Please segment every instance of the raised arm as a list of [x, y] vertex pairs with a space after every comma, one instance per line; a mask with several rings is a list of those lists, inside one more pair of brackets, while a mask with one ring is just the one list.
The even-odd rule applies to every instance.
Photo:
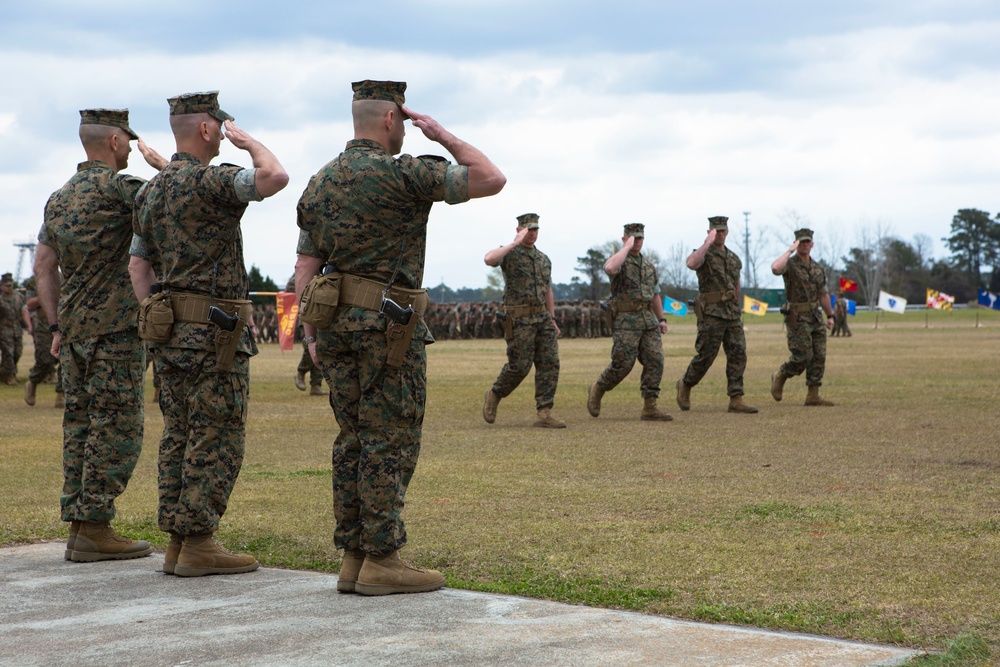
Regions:
[[529, 231], [527, 226], [518, 230], [513, 242], [504, 246], [491, 250], [485, 255], [484, 260], [485, 264], [492, 267], [498, 266], [506, 255], [519, 245], [523, 240]]
[[227, 137], [233, 145], [249, 153], [256, 169], [255, 180], [255, 187], [258, 193], [265, 198], [269, 197], [280, 191], [287, 185], [289, 178], [287, 173], [275, 156], [264, 145], [237, 126], [230, 120], [226, 120], [225, 124]]
[[506, 177], [481, 151], [460, 139], [448, 131], [430, 116], [415, 112], [403, 105], [403, 110], [411, 119], [414, 126], [420, 129], [427, 138], [440, 144], [449, 151], [458, 164], [467, 166], [469, 171], [469, 198], [480, 198], [494, 195], [500, 192], [506, 183]]
[[607, 275], [612, 276], [617, 275], [625, 261], [630, 251], [634, 245], [634, 236], [629, 236], [624, 242], [622, 248], [608, 259], [604, 266], [604, 270]]
[[717, 232], [714, 228], [708, 232], [707, 238], [704, 243], [689, 256], [686, 261], [686, 266], [691, 270], [695, 271], [701, 267], [703, 263], [708, 250], [716, 238]]
[[797, 239], [787, 250], [772, 263], [771, 271], [775, 275], [781, 275], [783, 274], [789, 260], [798, 248], [799, 242]]

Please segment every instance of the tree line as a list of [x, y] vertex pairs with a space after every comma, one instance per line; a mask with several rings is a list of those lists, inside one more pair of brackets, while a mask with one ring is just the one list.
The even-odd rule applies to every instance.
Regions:
[[[853, 297], [863, 305], [877, 304], [880, 289], [905, 298], [912, 303], [923, 303], [928, 287], [954, 296], [957, 303], [975, 301], [978, 288], [1000, 293], [1000, 215], [969, 208], [959, 210], [952, 218], [949, 235], [941, 239], [950, 253], [946, 258], [932, 258], [933, 238], [919, 233], [908, 240], [896, 234], [888, 223], [881, 219], [859, 221], [853, 242], [845, 242], [843, 226], [833, 225], [818, 238], [812, 257], [825, 268], [831, 293], [837, 293], [841, 276], [856, 282], [859, 288]], [[788, 210], [780, 215], [776, 226], [755, 226], [747, 231], [749, 213], [743, 223], [731, 220], [727, 245], [739, 254], [745, 265], [741, 281], [745, 292], [752, 296], [774, 282], [770, 270], [770, 263], [789, 246], [793, 230], [812, 226], [808, 217], [794, 210]], [[600, 301], [607, 298], [610, 286], [603, 267], [608, 258], [622, 247], [618, 239], [590, 247], [577, 259], [576, 274], [568, 283], [553, 283], [553, 291], [556, 301]], [[642, 253], [652, 261], [660, 278], [661, 292], [682, 300], [692, 298], [697, 291], [697, 275], [686, 267], [686, 259], [693, 250], [679, 241], [662, 254], [646, 246]], [[488, 272], [485, 287], [452, 288], [442, 283], [428, 288], [430, 298], [438, 304], [500, 301], [504, 289], [502, 272], [495, 268]], [[249, 274], [251, 291], [278, 291], [276, 283], [252, 265]]]

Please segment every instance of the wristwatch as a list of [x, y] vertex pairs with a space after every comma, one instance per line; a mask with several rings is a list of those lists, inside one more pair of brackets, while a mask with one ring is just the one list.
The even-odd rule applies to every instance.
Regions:
[[316, 342], [316, 337], [314, 336], [307, 336], [302, 339], [302, 342], [306, 344], [307, 345]]
[[659, 318], [659, 323], [666, 323], [666, 319], [664, 318]]
[[49, 331], [50, 333], [54, 333], [59, 332], [59, 325], [57, 324], [51, 324], [49, 327]]

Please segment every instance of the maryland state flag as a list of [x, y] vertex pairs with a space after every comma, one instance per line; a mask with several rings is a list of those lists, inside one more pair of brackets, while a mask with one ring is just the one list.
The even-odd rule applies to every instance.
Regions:
[[935, 290], [926, 289], [926, 307], [930, 309], [948, 310], [952, 310], [954, 305], [955, 297]]
[[298, 305], [295, 292], [279, 292], [276, 296], [276, 310], [278, 321], [279, 345], [281, 350], [285, 351], [292, 350], [294, 346], [295, 330], [297, 321]]
[[858, 291], [858, 285], [856, 282], [841, 276], [839, 279], [839, 287], [840, 291], [847, 292], [854, 292]]
[[766, 302], [753, 299], [745, 295], [743, 297], [743, 311], [747, 313], [759, 316], [763, 316], [766, 314], [768, 306]]

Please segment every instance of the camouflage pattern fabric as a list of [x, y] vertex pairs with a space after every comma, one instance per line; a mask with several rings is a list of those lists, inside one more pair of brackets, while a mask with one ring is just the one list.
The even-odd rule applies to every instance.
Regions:
[[[697, 326], [696, 351], [683, 377], [683, 382], [689, 386], [697, 385], [713, 364], [721, 346], [726, 356], [727, 395], [731, 397], [744, 395], [743, 378], [747, 360], [745, 335], [741, 321], [742, 311], [741, 304], [735, 299], [704, 305], [704, 314]], [[704, 261], [697, 271], [700, 293], [737, 291], [742, 263], [736, 254], [724, 246], [720, 250], [712, 245], [706, 253]]]
[[[32, 334], [34, 349], [34, 364], [29, 371], [28, 377], [30, 381], [37, 385], [41, 383], [51, 374], [56, 373], [55, 387], [60, 388], [58, 360], [51, 354], [52, 334], [49, 330], [50, 324], [41, 305], [31, 312], [32, 326]], [[35, 277], [31, 276], [23, 282], [26, 300], [37, 296]]]
[[[376, 555], [387, 555], [404, 545], [407, 536], [401, 516], [406, 490], [418, 458], [426, 393], [426, 365], [424, 345], [434, 340], [421, 320], [400, 369], [386, 367], [386, 316], [357, 307], [339, 308], [329, 331], [319, 331], [317, 346], [318, 360], [332, 391], [330, 401], [340, 428], [333, 449], [333, 497], [337, 525], [333, 539], [337, 549], [360, 549]], [[344, 152], [312, 177], [298, 204], [299, 254], [331, 261], [341, 271], [387, 282], [398, 264], [397, 286], [418, 290], [422, 285], [428, 216], [433, 202], [461, 203], [468, 200], [468, 168], [431, 156], [415, 158], [405, 154], [395, 158], [376, 142], [363, 139], [349, 141]]]
[[[664, 364], [662, 341], [657, 319], [650, 308], [632, 312], [618, 313], [614, 316], [612, 335], [613, 342], [611, 362], [602, 373], [596, 383], [603, 391], [610, 391], [620, 383], [631, 371], [637, 359], [643, 367], [640, 385], [642, 398], [654, 398], [659, 396]], [[611, 300], [637, 300], [650, 301], [660, 293], [658, 280], [655, 269], [650, 261], [641, 254], [637, 256], [628, 255], [618, 273], [611, 278]]]
[[236, 353], [231, 373], [216, 370], [214, 352], [180, 348], [156, 348], [154, 366], [161, 382], [160, 407], [165, 421], [159, 452], [159, 494], [158, 525], [161, 531], [192, 535], [216, 532], [241, 468], [245, 446], [245, 430], [249, 392], [249, 354]]
[[373, 554], [387, 554], [402, 547], [407, 539], [405, 525], [401, 517], [407, 488], [416, 466], [420, 448], [426, 396], [426, 360], [425, 343], [413, 339], [399, 369], [386, 367], [385, 335], [377, 331], [320, 332], [317, 345], [318, 361], [331, 389], [330, 399], [340, 429], [332, 447], [333, 501], [336, 524], [333, 541], [338, 549], [360, 549]]
[[[259, 351], [248, 326], [237, 347], [232, 370], [218, 371], [214, 344], [217, 326], [209, 323], [175, 322], [169, 342], [151, 346], [155, 371], [160, 381], [160, 406], [165, 422], [160, 444], [158, 524], [161, 530], [189, 536], [216, 531], [243, 461], [249, 382], [249, 357]], [[240, 221], [249, 201], [260, 200], [248, 176], [254, 172], [234, 165], [207, 166], [188, 153], [180, 153], [143, 188], [137, 197], [134, 231], [142, 241], [155, 273], [165, 290], [197, 293], [225, 299], [248, 299], [249, 282], [244, 261]]]
[[705, 314], [697, 326], [696, 354], [692, 359], [683, 377], [683, 383], [693, 387], [699, 383], [714, 362], [721, 346], [726, 356], [727, 395], [731, 397], [744, 395], [743, 377], [747, 361], [745, 335], [741, 320], [722, 319]]
[[506, 254], [501, 260], [500, 265], [505, 281], [503, 300], [504, 306], [521, 305], [544, 305], [551, 282], [551, 262], [547, 255], [536, 248], [529, 248], [519, 245]]
[[[788, 347], [791, 354], [788, 360], [780, 367], [780, 372], [787, 377], [793, 377], [805, 372], [807, 387], [821, 386], [825, 368], [827, 335], [826, 322], [821, 310], [817, 308], [807, 312], [795, 313], [795, 325], [789, 325], [790, 318], [786, 317]], [[804, 262], [794, 253], [787, 263], [782, 275], [784, 283], [787, 301], [795, 303], [804, 302], [818, 302], [823, 295], [828, 294], [824, 269], [815, 261]]]
[[61, 344], [60, 354], [66, 403], [63, 420], [63, 454], [64, 484], [60, 500], [62, 521], [109, 522], [115, 515], [114, 501], [125, 490], [141, 452], [143, 433], [143, 372], [146, 361], [135, 329]]
[[52, 247], [57, 256], [63, 279], [60, 295], [58, 318], [62, 343], [133, 329], [138, 305], [127, 269], [132, 235], [131, 225], [136, 193], [144, 182], [141, 178], [115, 172], [102, 162], [92, 161], [79, 164], [77, 172], [62, 188], [51, 195], [45, 207], [45, 222], [37, 240]]
[[658, 328], [646, 331], [616, 328], [612, 336], [613, 344], [611, 362], [601, 374], [596, 384], [605, 391], [610, 391], [620, 383], [631, 371], [637, 359], [642, 366], [640, 382], [640, 391], [643, 398], [655, 398], [659, 396], [664, 364], [661, 335]]
[[[660, 294], [659, 282], [653, 264], [641, 254], [637, 256], [628, 255], [618, 273], [611, 278], [610, 292], [612, 300], [638, 300], [649, 301]], [[632, 330], [644, 330], [655, 329], [659, 326], [657, 320], [651, 309], [616, 314], [613, 326], [614, 331], [625, 329]]]
[[127, 268], [135, 194], [145, 181], [116, 171], [98, 160], [79, 164], [76, 174], [48, 199], [38, 241], [51, 247], [57, 257], [62, 276], [58, 313], [61, 336], [60, 363], [66, 403], [63, 420], [64, 442], [64, 486], [61, 502], [63, 520], [105, 522], [114, 516], [114, 499], [125, 490], [141, 449], [143, 430], [142, 373], [145, 359], [135, 326], [137, 303]]
[[0, 381], [16, 378], [17, 373], [16, 368], [23, 351], [23, 334], [21, 314], [24, 304], [24, 298], [19, 292], [13, 291], [8, 295], [0, 291]]
[[497, 395], [504, 398], [514, 391], [529, 373], [533, 363], [535, 367], [535, 395], [536, 409], [553, 408], [560, 367], [556, 330], [551, 318], [547, 313], [528, 317], [518, 318], [513, 329], [512, 336], [507, 342], [507, 362], [501, 370], [492, 388]]
[[[533, 363], [535, 367], [535, 391], [536, 409], [553, 408], [560, 367], [556, 330], [549, 312], [514, 318], [511, 337], [507, 342], [507, 362], [501, 370], [493, 386], [493, 391], [502, 398], [512, 393], [528, 374]], [[545, 300], [551, 284], [551, 262], [545, 254], [536, 248], [518, 246], [503, 257], [500, 264], [505, 280], [504, 304], [509, 306], [518, 305], [545, 306]]]
[[297, 367], [297, 373], [304, 375], [308, 374], [309, 378], [309, 385], [312, 387], [321, 387], [323, 378], [321, 369], [314, 363], [308, 349], [308, 345], [302, 342], [303, 351], [302, 356]]
[[[712, 245], [706, 253], [703, 263], [697, 270], [700, 293], [735, 291], [738, 287], [742, 263], [739, 257], [725, 246], [720, 250]], [[742, 316], [742, 305], [735, 300], [722, 301], [712, 304], [705, 304], [703, 313], [714, 317], [729, 320], [739, 320]]]

